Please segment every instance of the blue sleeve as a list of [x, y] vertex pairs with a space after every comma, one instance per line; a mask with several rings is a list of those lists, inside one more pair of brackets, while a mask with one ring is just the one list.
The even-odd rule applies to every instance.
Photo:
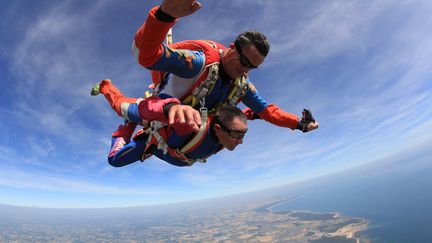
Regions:
[[250, 87], [245, 95], [241, 101], [255, 113], [259, 113], [263, 111], [264, 109], [268, 107], [268, 104], [253, 87], [253, 91]]
[[177, 49], [172, 49], [165, 46], [164, 52], [156, 63], [148, 68], [152, 70], [156, 70], [171, 73], [179, 77], [184, 78], [192, 78], [198, 75], [202, 69], [205, 64], [205, 57], [204, 53], [200, 51], [196, 51]]

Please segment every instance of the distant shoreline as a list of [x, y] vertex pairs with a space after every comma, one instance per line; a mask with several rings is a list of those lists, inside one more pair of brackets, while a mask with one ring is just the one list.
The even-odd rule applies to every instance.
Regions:
[[275, 211], [271, 209], [276, 206], [299, 198], [304, 195], [297, 195], [286, 199], [280, 200], [267, 204], [256, 209], [254, 211], [258, 213], [285, 214], [289, 216], [305, 222], [323, 221], [335, 219], [349, 219], [347, 224], [343, 224], [339, 227], [333, 232], [314, 232], [322, 238], [316, 240], [310, 241], [318, 243], [322, 242], [326, 242], [326, 239], [330, 240], [337, 237], [340, 243], [341, 237], [347, 240], [346, 242], [367, 243], [372, 242], [368, 238], [359, 236], [360, 233], [368, 229], [368, 221], [362, 218], [345, 216], [339, 212], [320, 212], [291, 210]]
[[274, 207], [283, 203], [287, 202], [292, 201], [299, 198], [303, 196], [304, 195], [297, 195], [288, 198], [276, 201], [265, 205], [259, 208], [255, 209], [256, 212], [265, 212], [276, 213], [271, 209]]

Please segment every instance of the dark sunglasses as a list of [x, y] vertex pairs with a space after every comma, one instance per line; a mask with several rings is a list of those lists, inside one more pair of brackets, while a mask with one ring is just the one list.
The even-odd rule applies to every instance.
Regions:
[[217, 120], [217, 124], [219, 124], [223, 131], [225, 131], [231, 138], [236, 139], [240, 139], [244, 138], [245, 135], [247, 131], [248, 130], [244, 131], [234, 130], [230, 129], [227, 127], [221, 122]]
[[[243, 53], [242, 50], [240, 42], [241, 40], [245, 40], [241, 42], [243, 43], [248, 42], [250, 41], [244, 38], [237, 38], [234, 43], [235, 50], [236, 50], [240, 57], [240, 63], [247, 68], [252, 69], [258, 68], [257, 66], [253, 65]], [[250, 46], [250, 43], [249, 44]]]

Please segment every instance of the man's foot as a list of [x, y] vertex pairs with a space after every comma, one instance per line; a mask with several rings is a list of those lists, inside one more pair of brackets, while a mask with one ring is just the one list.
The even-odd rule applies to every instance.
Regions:
[[101, 93], [100, 90], [100, 86], [102, 82], [111, 82], [111, 80], [107, 79], [105, 79], [100, 82], [96, 84], [92, 87], [91, 92], [90, 91], [91, 96], [96, 96], [100, 94]]
[[95, 96], [100, 94], [100, 89], [99, 91], [100, 85], [100, 83], [95, 84], [92, 88], [90, 93], [92, 95], [90, 96]]

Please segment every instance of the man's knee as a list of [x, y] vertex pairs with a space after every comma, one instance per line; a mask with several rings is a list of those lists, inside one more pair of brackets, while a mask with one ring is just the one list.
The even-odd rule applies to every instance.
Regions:
[[133, 154], [129, 154], [131, 155], [124, 156], [117, 154], [113, 155], [109, 155], [108, 158], [108, 162], [111, 166], [116, 167], [122, 167], [133, 163], [140, 160], [138, 158]]

